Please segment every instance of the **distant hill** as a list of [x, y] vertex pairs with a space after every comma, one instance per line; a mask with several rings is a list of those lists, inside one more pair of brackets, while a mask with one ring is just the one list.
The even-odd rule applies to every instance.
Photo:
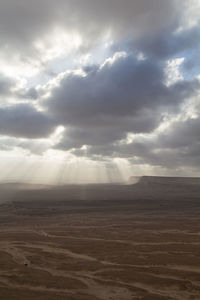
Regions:
[[147, 201], [145, 200], [154, 201], [172, 201], [179, 200], [183, 203], [187, 203], [192, 199], [200, 204], [200, 178], [182, 177], [170, 177], [148, 176], [141, 177], [131, 177], [127, 184], [98, 184], [51, 186], [49, 185], [29, 184], [21, 183], [8, 183], [0, 184], [0, 205], [7, 202], [26, 201], [36, 206], [40, 204], [41, 200], [44, 203], [56, 203], [55, 200], [61, 203], [67, 201], [69, 205], [74, 205], [74, 201], [84, 203], [84, 205], [90, 205], [90, 201], [97, 201], [99, 204], [102, 201], [120, 201], [123, 205], [129, 201]]
[[0, 189], [3, 190], [29, 190], [29, 189], [31, 190], [40, 189], [38, 190], [42, 189], [46, 189], [51, 187], [50, 185], [40, 184], [23, 183], [13, 182], [4, 182], [0, 183]]
[[136, 183], [148, 185], [152, 184], [161, 185], [200, 185], [200, 177], [173, 177], [155, 176], [149, 176], [135, 177], [133, 176], [129, 178], [128, 183], [129, 184], [136, 184]]

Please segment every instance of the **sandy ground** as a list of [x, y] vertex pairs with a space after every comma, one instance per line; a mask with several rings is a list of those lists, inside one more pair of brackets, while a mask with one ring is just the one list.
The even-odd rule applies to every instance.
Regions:
[[165, 300], [169, 299], [184, 300], [200, 300], [200, 179], [180, 179], [151, 178], [145, 177], [133, 185], [97, 185], [56, 187], [52, 188], [35, 188], [30, 186], [6, 185], [1, 185], [0, 208], [0, 299], [5, 300], [45, 299], [94, 300], [106, 299], [121, 300], [137, 299], [144, 300]]

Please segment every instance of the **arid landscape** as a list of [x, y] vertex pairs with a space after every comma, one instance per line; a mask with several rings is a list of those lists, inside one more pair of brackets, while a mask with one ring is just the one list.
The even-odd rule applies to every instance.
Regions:
[[25, 300], [29, 299], [46, 300], [69, 300], [129, 300], [133, 299], [148, 300], [200, 300], [200, 178], [181, 178], [143, 177], [137, 179], [135, 184], [131, 184], [132, 178], [128, 185], [113, 184], [91, 185], [73, 185], [54, 187], [23, 184], [1, 184], [0, 209], [0, 300]]

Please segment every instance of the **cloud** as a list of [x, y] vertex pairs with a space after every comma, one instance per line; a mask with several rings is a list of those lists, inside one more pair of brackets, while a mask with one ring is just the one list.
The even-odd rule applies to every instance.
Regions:
[[[199, 160], [200, 143], [198, 133], [200, 116], [196, 105], [194, 114], [191, 99], [199, 93], [200, 84], [199, 77], [200, 20], [198, 12], [199, 0], [171, 0], [167, 1], [155, 0], [101, 0], [60, 0], [56, 1], [46, 0], [8, 0], [0, 2], [0, 34], [1, 38], [0, 53], [1, 72], [0, 77], [0, 148], [7, 151], [17, 148], [27, 149], [33, 153], [41, 154], [50, 148], [101, 161], [111, 158], [124, 158], [134, 164], [174, 168], [184, 166], [196, 167], [195, 160]], [[63, 129], [56, 137], [52, 137], [58, 125]], [[188, 111], [183, 114], [184, 106]]]
[[200, 45], [200, 26], [196, 26], [189, 29], [180, 32], [176, 32], [176, 27], [172, 30], [171, 28], [167, 28], [163, 31], [157, 34], [143, 38], [140, 37], [138, 40], [131, 42], [129, 47], [135, 48], [142, 52], [145, 56], [158, 59], [168, 59], [176, 55], [195, 48]]
[[0, 92], [1, 102], [5, 102], [11, 98], [17, 100], [21, 100], [25, 99], [30, 100], [36, 100], [38, 97], [38, 93], [35, 87], [26, 87], [26, 80], [24, 83], [24, 80], [14, 76], [14, 74], [11, 76], [7, 76], [6, 74], [0, 73]]
[[[163, 101], [165, 100], [163, 96], [167, 93], [167, 89], [162, 82], [164, 75], [161, 68], [156, 64], [149, 62], [139, 62], [132, 56], [125, 57], [116, 55], [112, 63], [108, 62], [101, 68], [84, 76], [75, 74], [67, 75], [59, 82], [59, 86], [51, 90], [51, 95], [46, 102], [49, 111], [59, 118], [60, 121], [66, 124], [79, 125], [86, 124], [90, 125], [94, 124], [104, 126], [104, 124], [115, 123], [115, 119], [112, 119], [112, 116], [128, 116], [144, 107], [151, 107], [148, 94], [150, 89], [152, 96], [158, 95], [162, 95]], [[108, 116], [107, 121], [105, 116]], [[139, 96], [141, 99], [138, 101]]]
[[200, 143], [200, 137], [199, 133], [200, 123], [200, 116], [196, 118], [189, 118], [183, 121], [178, 121], [174, 122], [170, 128], [164, 133], [159, 137], [159, 142], [162, 146], [162, 147], [174, 149], [178, 148], [178, 149], [187, 147], [187, 148], [197, 143]]
[[0, 96], [4, 95], [9, 94], [12, 88], [15, 87], [16, 83], [15, 80], [5, 75], [0, 73]]
[[42, 138], [47, 136], [51, 134], [55, 127], [55, 123], [47, 116], [41, 112], [36, 110], [33, 106], [26, 104], [19, 104], [6, 107], [0, 107], [0, 134], [3, 135], [18, 137], [24, 137], [33, 139], [38, 138]]
[[149, 163], [153, 164], [162, 165], [169, 168], [174, 168], [182, 166], [191, 166], [195, 168], [200, 168], [200, 136], [199, 138], [200, 115], [196, 118], [188, 118], [185, 120], [176, 121], [172, 123], [166, 131], [159, 135], [155, 141], [154, 147], [150, 150]]
[[29, 58], [34, 56], [41, 60], [41, 53], [37, 47], [38, 43], [44, 43], [47, 50], [50, 41], [49, 37], [55, 30], [59, 29], [69, 34], [78, 33], [82, 38], [81, 49], [86, 49], [101, 40], [107, 33], [113, 39], [128, 38], [143, 35], [147, 36], [151, 33], [161, 31], [169, 24], [176, 25], [181, 22], [180, 3], [182, 4], [182, 9], [184, 9], [184, 3], [188, 1], [168, 0], [169, 1], [152, 0], [124, 0], [123, 2], [120, 0], [105, 0], [99, 1], [95, 0], [78, 0], [74, 1], [66, 0], [51, 1], [47, 0], [37, 0], [33, 1], [21, 0], [9, 0], [0, 2], [0, 20], [1, 50], [11, 55], [14, 49], [15, 57], [17, 52], [21, 60], [25, 61]]
[[23, 88], [16, 90], [16, 91], [15, 95], [20, 99], [22, 99], [35, 100], [39, 98], [39, 94], [36, 88], [32, 87], [30, 88]]
[[90, 147], [86, 150], [79, 150], [79, 152], [73, 151], [76, 155], [92, 157], [100, 156], [109, 158], [110, 157], [119, 157], [128, 159], [133, 165], [140, 165], [159, 166], [172, 171], [178, 168], [185, 167], [191, 167], [197, 170], [200, 166], [200, 139], [199, 135], [200, 121], [200, 114], [194, 118], [190, 117], [181, 120], [171, 121], [165, 129], [161, 131], [156, 131], [150, 135], [136, 135], [130, 143], [112, 144], [100, 146], [96, 145]]
[[151, 60], [139, 60], [132, 55], [127, 55], [123, 53], [116, 53], [113, 58], [106, 61], [103, 65], [98, 68], [96, 66], [86, 74], [68, 73], [58, 81], [56, 86], [49, 87], [50, 96], [45, 98], [41, 103], [52, 117], [59, 123], [67, 128], [62, 140], [58, 146], [62, 149], [78, 148], [84, 145], [102, 145], [108, 143], [112, 143], [126, 138], [127, 133], [149, 133], [156, 129], [162, 121], [166, 114], [174, 114], [188, 98], [196, 94], [199, 87], [199, 80], [183, 80], [169, 86], [165, 86], [165, 71], [163, 65]]

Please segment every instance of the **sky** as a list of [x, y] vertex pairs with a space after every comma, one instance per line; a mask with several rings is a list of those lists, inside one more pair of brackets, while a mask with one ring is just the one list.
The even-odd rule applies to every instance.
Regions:
[[21, 181], [54, 184], [99, 182], [122, 182], [132, 176], [154, 175], [161, 176], [200, 176], [200, 11], [200, 0], [72, 0], [0, 0], [0, 177], [0, 181]]

